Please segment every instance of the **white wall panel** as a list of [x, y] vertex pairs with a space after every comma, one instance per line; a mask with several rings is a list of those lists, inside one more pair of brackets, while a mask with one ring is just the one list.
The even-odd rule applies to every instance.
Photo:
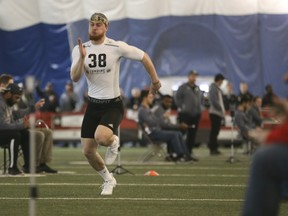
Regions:
[[45, 23], [54, 24], [63, 24], [83, 19], [85, 14], [84, 5], [83, 6], [83, 1], [79, 0], [43, 0], [45, 1], [38, 0], [39, 2], [39, 9], [41, 16], [41, 21]]
[[110, 20], [117, 20], [125, 18], [146, 19], [172, 15], [178, 16], [201, 15], [213, 14], [224, 15], [246, 15], [258, 13], [284, 14], [288, 13], [288, 0], [2, 0], [0, 3], [0, 29], [7, 30], [15, 30], [27, 27], [41, 22], [51, 24], [61, 24], [89, 18], [91, 14], [97, 11], [105, 13]]
[[38, 4], [38, 0], [3, 0], [1, 1], [0, 2], [0, 29], [9, 30], [15, 30], [19, 29], [36, 24], [40, 22], [40, 16]]
[[286, 0], [258, 0], [259, 8], [259, 13], [277, 14], [287, 14], [288, 12], [288, 1]]

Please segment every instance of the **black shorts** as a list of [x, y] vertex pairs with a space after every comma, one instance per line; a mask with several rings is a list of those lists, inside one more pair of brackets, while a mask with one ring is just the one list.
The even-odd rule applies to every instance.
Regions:
[[94, 138], [95, 131], [98, 126], [99, 125], [103, 125], [109, 128], [113, 131], [113, 134], [117, 135], [118, 133], [118, 128], [123, 118], [124, 112], [124, 107], [122, 99], [119, 97], [112, 99], [103, 100], [101, 99], [97, 99], [89, 97], [89, 101], [88, 104], [83, 120], [81, 130], [81, 138]]

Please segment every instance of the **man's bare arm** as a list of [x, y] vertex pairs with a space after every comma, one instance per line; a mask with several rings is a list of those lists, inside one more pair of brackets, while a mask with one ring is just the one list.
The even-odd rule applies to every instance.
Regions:
[[151, 79], [152, 85], [151, 83], [150, 91], [154, 94], [160, 89], [161, 85], [160, 81], [157, 74], [156, 70], [152, 61], [148, 55], [148, 54], [145, 53], [143, 58], [142, 61], [141, 61], [149, 75]]

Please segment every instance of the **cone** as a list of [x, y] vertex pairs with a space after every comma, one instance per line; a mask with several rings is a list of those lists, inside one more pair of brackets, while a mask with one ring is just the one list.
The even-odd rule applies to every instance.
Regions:
[[151, 170], [147, 172], [143, 175], [146, 176], [159, 176], [159, 175], [156, 171], [152, 170]]

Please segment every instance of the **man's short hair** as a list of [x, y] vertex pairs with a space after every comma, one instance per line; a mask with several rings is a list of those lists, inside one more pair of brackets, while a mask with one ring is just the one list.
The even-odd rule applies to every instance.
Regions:
[[13, 80], [13, 76], [9, 74], [4, 74], [0, 75], [0, 84], [2, 84], [7, 85], [11, 79], [12, 80]]
[[141, 93], [140, 97], [141, 101], [142, 102], [144, 98], [146, 98], [150, 93], [150, 91], [145, 89], [146, 90], [142, 90]]
[[191, 70], [190, 72], [189, 70], [188, 76], [193, 75], [199, 76], [197, 75], [199, 75], [197, 71], [195, 70]]
[[226, 79], [225, 78], [221, 73], [217, 74], [216, 74], [214, 78], [215, 83], [216, 82], [222, 80]]
[[166, 94], [162, 96], [162, 99], [169, 98], [169, 99], [173, 99], [174, 98], [170, 95]]

